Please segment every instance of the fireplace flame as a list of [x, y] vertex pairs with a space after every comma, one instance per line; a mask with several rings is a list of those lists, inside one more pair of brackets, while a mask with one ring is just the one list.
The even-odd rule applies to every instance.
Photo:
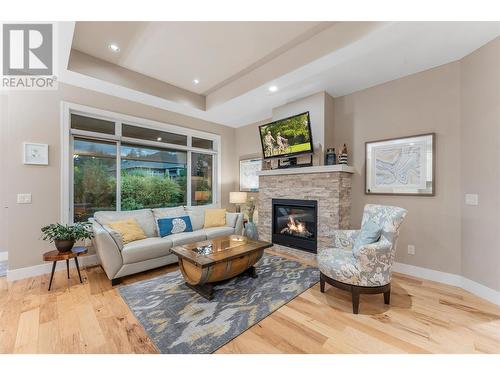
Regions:
[[305, 224], [295, 219], [291, 214], [288, 219], [288, 222], [286, 227], [281, 230], [282, 235], [283, 234], [285, 233], [290, 234], [298, 234], [299, 236], [308, 237], [312, 235], [306, 228]]
[[297, 220], [296, 220], [291, 216], [290, 215], [289, 220], [287, 225], [290, 231], [295, 232], [303, 233], [305, 231], [305, 227], [304, 224]]

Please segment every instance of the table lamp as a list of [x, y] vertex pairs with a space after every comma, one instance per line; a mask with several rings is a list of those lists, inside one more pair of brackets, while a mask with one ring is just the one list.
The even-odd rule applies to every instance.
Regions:
[[236, 212], [241, 212], [241, 210], [240, 205], [245, 203], [247, 199], [247, 193], [245, 192], [230, 192], [230, 203], [235, 204], [236, 204]]

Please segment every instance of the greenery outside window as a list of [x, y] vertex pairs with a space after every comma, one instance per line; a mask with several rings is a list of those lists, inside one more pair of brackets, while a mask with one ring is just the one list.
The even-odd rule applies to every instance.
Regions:
[[121, 210], [132, 210], [146, 208], [167, 207], [186, 205], [186, 174], [187, 168], [186, 164], [187, 156], [186, 152], [122, 144], [121, 149]]
[[192, 205], [204, 205], [212, 203], [212, 191], [213, 159], [212, 155], [202, 154], [193, 152], [191, 158], [191, 190], [192, 198], [191, 196]]
[[116, 210], [116, 152], [118, 146], [114, 143], [76, 138], [74, 139], [73, 164], [73, 201], [74, 199], [73, 219], [75, 222], [88, 220], [96, 211], [105, 210]]

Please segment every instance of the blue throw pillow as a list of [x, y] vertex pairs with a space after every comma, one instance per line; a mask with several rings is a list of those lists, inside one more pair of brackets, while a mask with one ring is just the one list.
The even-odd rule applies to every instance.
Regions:
[[157, 219], [160, 237], [164, 237], [173, 234], [185, 232], [193, 232], [191, 221], [188, 215], [184, 216], [164, 218]]
[[357, 255], [361, 247], [368, 244], [374, 243], [378, 241], [381, 235], [382, 229], [378, 224], [373, 221], [369, 220], [369, 221], [365, 222], [362, 227], [355, 240], [353, 246], [353, 255]]

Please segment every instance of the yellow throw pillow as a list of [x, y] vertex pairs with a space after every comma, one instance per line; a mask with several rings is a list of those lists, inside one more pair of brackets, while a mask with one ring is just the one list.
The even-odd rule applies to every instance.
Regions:
[[111, 222], [107, 225], [117, 232], [121, 233], [124, 245], [130, 242], [147, 238], [142, 228], [139, 224], [136, 219], [133, 218], [125, 220]]
[[226, 224], [226, 209], [205, 209], [205, 215], [204, 228], [216, 227], [225, 226]]

